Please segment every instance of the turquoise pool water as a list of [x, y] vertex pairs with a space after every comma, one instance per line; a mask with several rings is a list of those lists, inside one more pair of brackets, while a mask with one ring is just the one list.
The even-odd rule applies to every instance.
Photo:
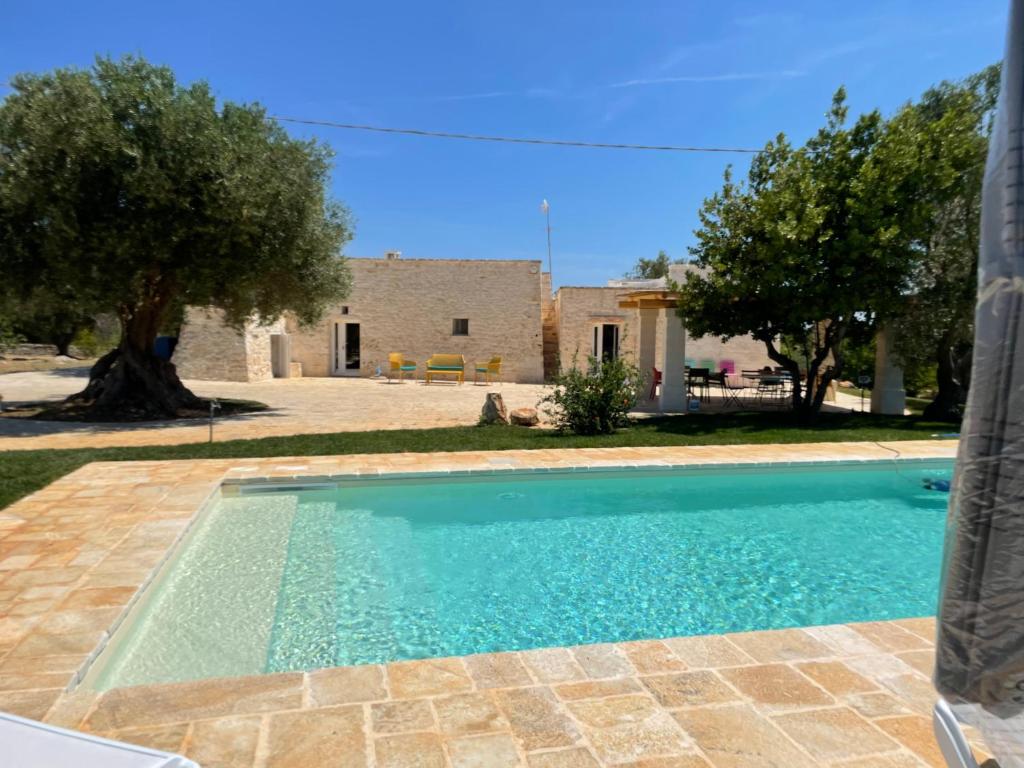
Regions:
[[889, 463], [812, 467], [633, 472], [537, 473], [348, 482], [331, 489], [224, 496], [206, 511], [102, 658], [92, 678], [97, 688], [221, 675], [238, 675], [480, 652], [895, 618], [934, 613], [947, 494], [923, 489], [923, 478], [951, 478], [952, 462]]

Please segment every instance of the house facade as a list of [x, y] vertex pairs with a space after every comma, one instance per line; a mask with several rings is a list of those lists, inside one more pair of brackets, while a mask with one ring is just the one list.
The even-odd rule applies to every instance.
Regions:
[[[462, 354], [468, 366], [501, 355], [504, 381], [542, 383], [562, 367], [585, 363], [588, 356], [623, 356], [646, 368], [664, 370], [666, 354], [683, 357], [693, 367], [745, 369], [770, 365], [763, 345], [749, 338], [724, 341], [714, 338], [692, 339], [666, 325], [680, 323], [673, 311], [655, 313], [623, 304], [623, 297], [633, 290], [665, 290], [667, 281], [610, 281], [607, 286], [562, 287], [552, 296], [550, 276], [542, 271], [540, 260], [463, 260], [405, 259], [395, 252], [383, 258], [348, 258], [353, 281], [351, 295], [313, 326], [301, 327], [291, 318], [234, 329], [225, 325], [218, 310], [189, 307], [173, 359], [182, 378], [256, 381], [278, 376], [371, 376], [388, 368], [388, 353], [399, 352], [422, 367], [431, 354]], [[682, 280], [686, 265], [673, 265], [672, 279]]]

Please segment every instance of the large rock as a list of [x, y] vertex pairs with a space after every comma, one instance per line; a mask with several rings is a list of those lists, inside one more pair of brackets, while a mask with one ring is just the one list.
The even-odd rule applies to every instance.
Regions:
[[539, 417], [536, 409], [528, 407], [513, 409], [510, 414], [510, 420], [512, 424], [522, 426], [531, 427], [539, 424]]
[[509, 419], [501, 393], [488, 393], [481, 414], [480, 422], [484, 424], [509, 424]]

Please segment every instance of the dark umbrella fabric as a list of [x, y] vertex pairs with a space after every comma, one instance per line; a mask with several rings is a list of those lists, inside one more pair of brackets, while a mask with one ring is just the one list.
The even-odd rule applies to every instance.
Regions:
[[[978, 298], [971, 384], [947, 526], [937, 639], [935, 685], [952, 704], [974, 704], [972, 721], [994, 715], [1024, 728], [1024, 706], [1024, 133], [1024, 0], [1012, 0], [998, 111], [989, 148], [983, 194]], [[1012, 755], [1004, 765], [1022, 765]]]

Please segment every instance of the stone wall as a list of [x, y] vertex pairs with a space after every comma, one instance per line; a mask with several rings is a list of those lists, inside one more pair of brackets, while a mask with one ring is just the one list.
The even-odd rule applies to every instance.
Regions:
[[255, 322], [248, 324], [242, 332], [225, 324], [222, 311], [214, 308], [188, 307], [172, 360], [180, 377], [184, 379], [235, 381], [260, 381], [272, 378], [270, 339], [271, 334], [284, 332], [284, 320], [278, 320], [268, 325], [261, 325]]
[[[386, 369], [389, 352], [399, 352], [420, 364], [419, 378], [429, 355], [437, 353], [464, 354], [468, 366], [496, 355], [502, 355], [504, 380], [535, 383], [543, 380], [542, 290], [543, 280], [539, 261], [479, 260], [372, 259], [353, 258], [348, 260], [354, 282], [350, 297], [329, 312], [322, 322], [304, 329], [289, 321], [289, 331], [292, 335], [292, 359], [301, 363], [304, 377], [335, 375], [336, 337], [336, 324], [344, 339], [344, 323], [360, 324], [361, 363], [358, 375], [373, 375], [378, 365]], [[469, 335], [453, 336], [453, 321], [457, 318], [469, 319]]]
[[[620, 354], [639, 363], [639, 320], [636, 309], [618, 309], [619, 298], [627, 289], [620, 287], [567, 287], [559, 289], [555, 299], [558, 328], [560, 361], [563, 366], [569, 366], [576, 352], [581, 363], [593, 352], [593, 328], [598, 324], [615, 323], [620, 325]], [[767, 356], [764, 344], [748, 336], [724, 341], [717, 337], [694, 338], [687, 334], [685, 344], [685, 357], [696, 367], [702, 367], [702, 362], [710, 362], [712, 368], [719, 369], [723, 362], [731, 361], [736, 371], [775, 365]], [[658, 313], [656, 324], [657, 340], [655, 350], [655, 367], [664, 371], [664, 353], [665, 323], [680, 322], [672, 310]]]
[[594, 326], [604, 324], [620, 325], [619, 338], [620, 355], [636, 361], [639, 333], [636, 310], [620, 309], [617, 304], [624, 289], [605, 287], [561, 287], [555, 297], [558, 334], [559, 366], [564, 370], [572, 367], [574, 358], [579, 366], [585, 364], [588, 356], [593, 354], [593, 342]]

